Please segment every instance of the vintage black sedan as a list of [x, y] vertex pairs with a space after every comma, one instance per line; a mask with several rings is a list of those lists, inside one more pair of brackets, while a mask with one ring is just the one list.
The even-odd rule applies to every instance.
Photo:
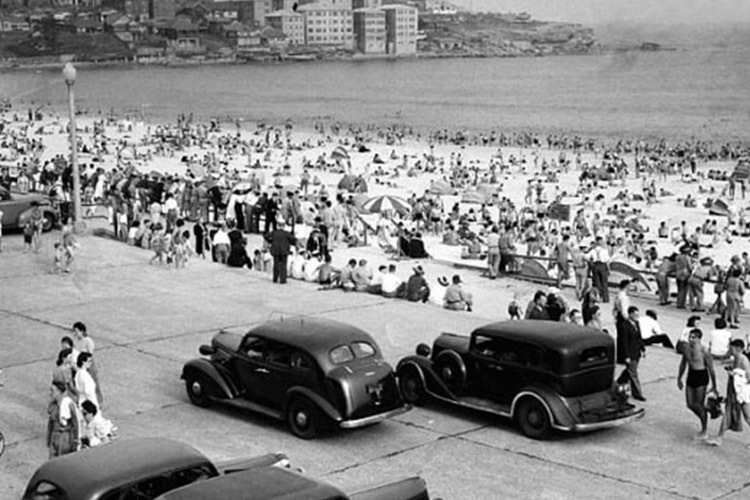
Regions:
[[307, 439], [314, 438], [324, 427], [355, 428], [373, 424], [406, 411], [410, 408], [402, 399], [392, 367], [384, 361], [379, 348], [371, 336], [356, 327], [333, 321], [297, 317], [293, 319], [271, 321], [254, 328], [243, 336], [223, 331], [215, 335], [210, 346], [202, 345], [199, 352], [208, 357], [191, 360], [184, 366], [182, 374], [188, 395], [193, 404], [204, 407], [216, 402], [226, 403], [286, 421], [294, 435]]
[[513, 419], [526, 436], [537, 439], [547, 438], [553, 429], [577, 432], [590, 431], [625, 424], [642, 416], [644, 411], [629, 403], [613, 382], [615, 358], [614, 343], [610, 337], [596, 330], [559, 322], [529, 320], [493, 323], [474, 330], [469, 337], [445, 333], [436, 338], [432, 349], [421, 343], [417, 348], [417, 354], [402, 359], [397, 366], [400, 387], [406, 402], [422, 405], [428, 397]]
[[121, 440], [52, 459], [41, 465], [30, 480], [23, 496], [24, 500], [56, 499], [61, 500], [115, 500], [128, 499], [151, 500], [171, 490], [228, 474], [273, 466], [288, 467], [288, 461], [283, 454], [269, 454], [258, 457], [213, 463], [202, 453], [187, 444], [164, 438], [138, 438]]
[[193, 484], [167, 493], [156, 500], [207, 500], [211, 499], [234, 500], [429, 500], [429, 496], [424, 480], [418, 477], [413, 477], [377, 486], [370, 486], [348, 494], [335, 486], [288, 469], [273, 467], [265, 467], [229, 475]]
[[37, 193], [20, 193], [12, 192], [1, 186], [0, 187], [0, 209], [3, 213], [2, 226], [7, 229], [23, 228], [31, 217], [31, 213], [35, 205], [39, 206], [43, 216], [43, 231], [49, 231], [60, 222], [60, 213], [51, 203], [48, 196]]

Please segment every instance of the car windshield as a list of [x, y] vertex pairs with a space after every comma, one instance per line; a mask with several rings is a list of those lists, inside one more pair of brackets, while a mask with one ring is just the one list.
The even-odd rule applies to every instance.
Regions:
[[336, 364], [341, 364], [349, 362], [355, 359], [364, 359], [375, 355], [376, 351], [372, 345], [363, 341], [351, 343], [351, 346], [347, 345], [342, 345], [335, 348], [330, 351], [329, 356], [331, 363]]

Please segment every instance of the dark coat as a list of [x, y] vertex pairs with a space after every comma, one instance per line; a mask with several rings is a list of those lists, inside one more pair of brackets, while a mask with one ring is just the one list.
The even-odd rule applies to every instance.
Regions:
[[629, 319], [622, 322], [621, 326], [618, 330], [617, 341], [617, 363], [624, 364], [626, 358], [636, 360], [640, 359], [645, 347], [642, 340], [639, 324]]
[[282, 229], [278, 229], [265, 235], [265, 240], [269, 243], [271, 256], [285, 256], [290, 254], [291, 247], [297, 245], [296, 237], [291, 233]]

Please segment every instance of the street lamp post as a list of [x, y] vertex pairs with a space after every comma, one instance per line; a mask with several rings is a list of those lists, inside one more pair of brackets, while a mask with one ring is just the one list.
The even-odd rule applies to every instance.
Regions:
[[74, 223], [74, 227], [78, 228], [82, 226], [81, 194], [80, 175], [77, 154], [77, 142], [75, 110], [75, 103], [74, 86], [76, 79], [77, 71], [71, 62], [66, 63], [62, 71], [68, 90], [68, 106], [70, 125], [70, 145], [73, 185], [73, 202], [74, 212], [73, 217]]

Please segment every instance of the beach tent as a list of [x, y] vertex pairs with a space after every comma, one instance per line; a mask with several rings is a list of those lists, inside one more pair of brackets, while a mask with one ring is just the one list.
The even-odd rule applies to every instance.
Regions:
[[338, 185], [338, 189], [356, 193], [368, 193], [368, 187], [366, 181], [361, 176], [357, 176], [348, 174], [343, 176]]
[[458, 191], [452, 187], [448, 181], [442, 180], [437, 180], [430, 183], [429, 194], [442, 195], [455, 195]]
[[485, 203], [487, 198], [485, 194], [478, 191], [467, 190], [462, 194], [461, 203], [477, 204], [481, 204]]
[[719, 216], [729, 216], [731, 212], [730, 205], [724, 200], [720, 199], [716, 199], [709, 208], [710, 215]]

